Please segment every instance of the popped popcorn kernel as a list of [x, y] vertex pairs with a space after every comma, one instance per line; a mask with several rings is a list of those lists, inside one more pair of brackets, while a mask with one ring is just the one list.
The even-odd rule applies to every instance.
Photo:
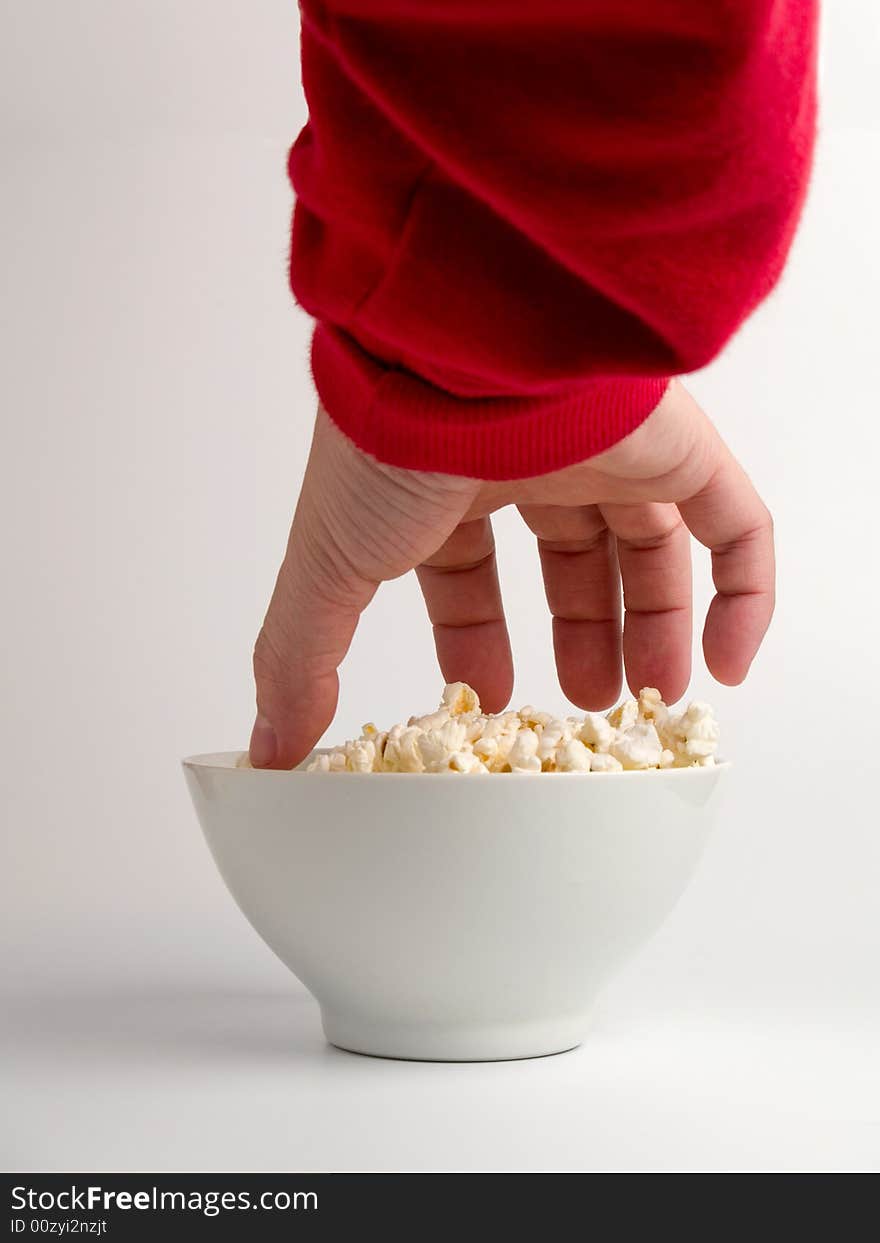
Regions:
[[565, 721], [552, 718], [540, 731], [537, 752], [537, 756], [542, 763], [543, 771], [554, 771], [556, 764], [558, 753], [573, 737], [571, 726]]
[[507, 758], [507, 767], [510, 772], [518, 772], [535, 773], [541, 771], [541, 761], [537, 755], [539, 740], [537, 733], [532, 728], [522, 728], [518, 732]]
[[639, 714], [639, 706], [636, 700], [630, 699], [625, 701], [608, 714], [607, 721], [617, 732], [629, 730], [637, 721]]
[[563, 772], [587, 772], [591, 771], [593, 757], [591, 752], [580, 740], [572, 738], [563, 744], [558, 751], [556, 757], [556, 771]]
[[373, 771], [376, 754], [375, 745], [371, 739], [360, 739], [346, 744], [345, 751], [349, 769], [356, 772], [368, 772]]
[[576, 736], [594, 752], [608, 752], [615, 738], [616, 731], [610, 720], [598, 713], [587, 712]]
[[659, 767], [663, 751], [663, 747], [655, 727], [652, 722], [637, 722], [625, 731], [620, 731], [610, 749], [611, 755], [620, 762], [624, 769], [632, 770]]
[[445, 707], [451, 716], [457, 716], [467, 713], [480, 713], [480, 701], [475, 691], [468, 684], [461, 682], [456, 682], [445, 685], [441, 701], [441, 707]]
[[422, 772], [424, 767], [418, 745], [418, 740], [422, 731], [415, 727], [403, 727], [398, 725], [389, 730], [384, 752], [382, 771], [393, 772]]
[[522, 724], [527, 728], [534, 729], [537, 727], [543, 727], [548, 724], [551, 718], [549, 713], [539, 711], [530, 705], [519, 710], [518, 715]]
[[598, 752], [592, 754], [591, 761], [591, 772], [601, 773], [606, 772], [618, 772], [623, 770], [623, 765], [612, 754], [603, 752]]
[[489, 769], [485, 765], [473, 751], [458, 751], [451, 754], [448, 759], [447, 767], [448, 771], [463, 773], [488, 773]]
[[653, 722], [660, 727], [667, 719], [669, 714], [668, 709], [656, 688], [643, 688], [640, 692], [638, 702], [638, 714], [640, 719]]
[[465, 744], [465, 726], [454, 719], [449, 719], [440, 728], [422, 732], [415, 741], [420, 753], [425, 772], [440, 772], [447, 768], [450, 755], [461, 751]]
[[692, 701], [681, 715], [669, 715], [662, 732], [664, 745], [674, 754], [674, 766], [707, 765], [713, 763], [719, 740], [719, 729], [712, 710], [708, 704], [698, 701]]
[[421, 716], [414, 716], [410, 717], [407, 723], [409, 727], [414, 727], [424, 731], [430, 731], [438, 729], [449, 721], [450, 715], [448, 711], [442, 707], [435, 712]]

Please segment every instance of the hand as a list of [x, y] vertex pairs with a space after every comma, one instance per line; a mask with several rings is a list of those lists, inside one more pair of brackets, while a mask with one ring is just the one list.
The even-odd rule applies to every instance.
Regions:
[[[321, 409], [286, 553], [254, 654], [258, 714], [250, 746], [254, 766], [289, 768], [301, 762], [333, 719], [337, 703], [339, 666], [348, 649], [359, 617], [381, 583], [416, 569], [434, 631], [438, 659], [445, 679], [471, 682], [488, 711], [501, 711], [510, 698], [513, 679], [512, 659], [497, 575], [490, 513], [514, 503], [538, 540], [561, 689], [575, 705], [592, 710], [608, 707], [620, 694], [622, 661], [631, 690], [652, 684], [672, 703], [684, 694], [690, 677], [692, 624], [690, 534], [711, 550], [716, 593], [704, 624], [703, 645], [707, 665], [718, 681], [732, 685], [742, 682], [770, 621], [774, 603], [774, 558], [771, 516], [742, 469], [682, 384], [674, 380], [658, 407], [638, 429], [604, 453], [554, 474], [501, 483], [387, 467], [358, 451]], [[626, 615], [621, 621], [621, 581]]]

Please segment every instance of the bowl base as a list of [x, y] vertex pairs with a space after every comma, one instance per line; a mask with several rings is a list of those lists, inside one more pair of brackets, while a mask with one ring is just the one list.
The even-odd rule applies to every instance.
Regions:
[[558, 1021], [474, 1027], [455, 1027], [385, 1023], [330, 1011], [321, 1007], [322, 1025], [328, 1042], [341, 1050], [368, 1056], [397, 1060], [445, 1062], [474, 1062], [520, 1060], [545, 1057], [571, 1051], [582, 1042], [589, 1021], [583, 1017]]

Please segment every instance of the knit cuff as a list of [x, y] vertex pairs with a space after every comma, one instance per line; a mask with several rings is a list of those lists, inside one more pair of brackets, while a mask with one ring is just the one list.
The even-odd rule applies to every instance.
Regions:
[[400, 467], [493, 480], [523, 478], [561, 469], [600, 453], [633, 431], [656, 407], [668, 386], [669, 378], [624, 376], [590, 378], [568, 389], [544, 395], [467, 398], [452, 395], [399, 368], [388, 367], [359, 347], [350, 336], [324, 323], [317, 324], [312, 345], [312, 369], [319, 397], [330, 418], [358, 447], [383, 462]]

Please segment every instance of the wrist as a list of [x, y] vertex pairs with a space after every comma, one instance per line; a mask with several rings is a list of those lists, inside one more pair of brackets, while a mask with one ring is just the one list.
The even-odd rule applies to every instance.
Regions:
[[438, 472], [490, 480], [523, 478], [555, 471], [605, 451], [639, 426], [659, 404], [670, 381], [664, 376], [596, 376], [554, 391], [506, 396], [458, 396], [401, 368], [389, 367], [365, 351], [346, 333], [319, 323], [312, 344], [312, 368], [320, 399], [331, 419], [359, 448], [387, 464], [415, 470]]

